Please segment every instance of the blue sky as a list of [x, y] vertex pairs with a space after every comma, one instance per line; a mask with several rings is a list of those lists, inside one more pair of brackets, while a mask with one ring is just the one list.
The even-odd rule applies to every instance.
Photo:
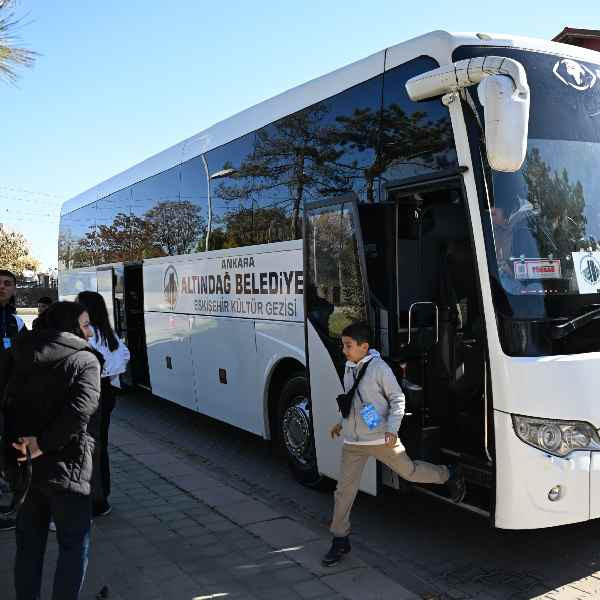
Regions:
[[457, 31], [493, 31], [550, 39], [566, 25], [599, 29], [597, 2], [590, 0], [575, 3], [543, 2], [409, 2], [381, 0], [307, 1], [231, 0], [227, 3], [185, 0], [175, 2], [127, 0], [41, 2], [37, 0], [20, 0], [16, 10], [28, 21], [19, 33], [27, 46], [41, 54], [32, 70], [23, 70], [17, 87], [0, 83], [2, 122], [0, 138], [0, 221], [22, 231], [31, 241], [33, 251], [45, 267], [55, 265], [59, 203], [206, 127], [264, 99], [389, 46], [434, 29]]

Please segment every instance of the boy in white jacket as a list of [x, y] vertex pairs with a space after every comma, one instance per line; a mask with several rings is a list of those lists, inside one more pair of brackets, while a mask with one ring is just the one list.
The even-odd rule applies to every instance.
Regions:
[[375, 350], [370, 349], [370, 329], [365, 323], [355, 323], [345, 328], [342, 333], [343, 352], [347, 360], [344, 378], [344, 390], [349, 392], [361, 370], [366, 368], [351, 401], [349, 415], [333, 426], [330, 431], [332, 438], [342, 435], [344, 440], [339, 477], [334, 497], [334, 511], [330, 529], [334, 537], [331, 548], [322, 561], [325, 566], [332, 566], [350, 551], [350, 512], [357, 493], [364, 466], [371, 456], [388, 466], [404, 479], [413, 482], [449, 485], [452, 499], [459, 503], [465, 496], [465, 487], [462, 477], [445, 466], [411, 460], [397, 435], [404, 413], [405, 397], [391, 369]]

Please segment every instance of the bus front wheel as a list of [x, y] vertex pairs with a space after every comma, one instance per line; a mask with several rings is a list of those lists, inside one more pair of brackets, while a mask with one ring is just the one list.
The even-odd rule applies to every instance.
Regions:
[[278, 436], [289, 465], [294, 477], [302, 484], [309, 487], [317, 487], [322, 479], [318, 472], [308, 393], [308, 382], [304, 374], [298, 372], [285, 382], [281, 391], [278, 414]]

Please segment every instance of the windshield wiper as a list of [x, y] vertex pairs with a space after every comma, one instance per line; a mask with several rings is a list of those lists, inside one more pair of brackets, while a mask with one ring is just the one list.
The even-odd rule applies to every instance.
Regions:
[[588, 324], [595, 319], [600, 317], [600, 307], [597, 305], [591, 305], [597, 307], [579, 316], [569, 320], [559, 325], [554, 325], [551, 330], [551, 337], [554, 339], [561, 339], [584, 326]]

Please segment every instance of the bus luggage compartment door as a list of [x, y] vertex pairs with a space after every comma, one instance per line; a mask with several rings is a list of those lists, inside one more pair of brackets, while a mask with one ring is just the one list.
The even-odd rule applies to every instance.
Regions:
[[[310, 382], [311, 411], [319, 472], [337, 480], [342, 442], [340, 438], [332, 440], [329, 433], [330, 427], [341, 419], [335, 399], [343, 391], [342, 382], [345, 360], [341, 350], [341, 332], [346, 325], [356, 321], [370, 321], [369, 314], [364, 255], [356, 198], [354, 193], [331, 200], [305, 205], [305, 289], [307, 341], [307, 353]], [[363, 473], [359, 489], [373, 495], [377, 494], [377, 472], [375, 460], [369, 460]]]

